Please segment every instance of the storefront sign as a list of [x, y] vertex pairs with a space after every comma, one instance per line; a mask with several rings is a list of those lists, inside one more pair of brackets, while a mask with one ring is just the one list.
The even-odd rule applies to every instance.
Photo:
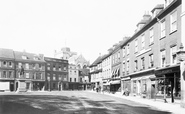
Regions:
[[164, 69], [158, 70], [155, 71], [155, 75], [162, 75], [171, 73], [180, 72], [180, 67], [178, 66], [173, 67]]

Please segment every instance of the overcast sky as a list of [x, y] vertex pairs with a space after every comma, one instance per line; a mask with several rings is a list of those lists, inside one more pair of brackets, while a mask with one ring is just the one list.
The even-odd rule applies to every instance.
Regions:
[[49, 57], [53, 57], [54, 50], [59, 50], [63, 47], [70, 47], [72, 52], [73, 51], [83, 55], [91, 64], [99, 55], [99, 53], [105, 54], [110, 47], [114, 44], [120, 41], [125, 36], [132, 36], [136, 27], [137, 23], [141, 20], [143, 15], [146, 11], [150, 11], [159, 3], [163, 3], [165, 0], [0, 0], [0, 48], [5, 48], [12, 49], [17, 51], [21, 51], [26, 50], [26, 52], [37, 53], [41, 53]]

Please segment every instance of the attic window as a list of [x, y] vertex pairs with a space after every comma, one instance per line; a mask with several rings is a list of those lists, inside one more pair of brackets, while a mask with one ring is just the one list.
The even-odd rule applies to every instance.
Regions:
[[22, 59], [28, 59], [28, 57], [24, 55], [23, 54]]
[[34, 60], [40, 60], [40, 58], [38, 57], [34, 57]]

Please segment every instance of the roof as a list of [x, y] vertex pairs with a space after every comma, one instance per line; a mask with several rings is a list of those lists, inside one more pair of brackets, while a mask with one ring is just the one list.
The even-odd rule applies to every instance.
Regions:
[[0, 48], [0, 58], [14, 59], [14, 53], [12, 49], [6, 49]]
[[91, 67], [97, 65], [101, 60], [101, 56], [100, 56], [88, 67]]
[[[40, 56], [36, 54], [24, 52], [14, 51], [15, 56], [15, 60], [21, 60], [32, 61], [36, 61], [45, 62], [44, 59], [44, 57], [41, 57], [41, 53]], [[26, 58], [25, 60], [23, 57], [24, 55]], [[38, 60], [37, 60], [34, 58], [38, 58]]]
[[79, 69], [80, 73], [79, 75], [82, 76], [88, 76], [90, 72], [90, 70], [88, 69]]

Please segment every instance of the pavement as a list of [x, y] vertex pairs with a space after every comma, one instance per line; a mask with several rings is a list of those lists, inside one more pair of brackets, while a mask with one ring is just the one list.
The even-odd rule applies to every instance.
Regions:
[[[102, 94], [108, 95], [121, 98], [126, 99], [128, 100], [137, 102], [143, 104], [154, 107], [160, 110], [171, 112], [173, 114], [185, 114], [185, 108], [182, 108], [179, 103], [165, 103], [159, 100], [149, 99], [139, 97], [129, 96], [124, 96], [120, 94], [115, 94], [109, 93], [103, 92], [105, 93], [99, 93]], [[96, 91], [91, 91], [94, 92]]]

